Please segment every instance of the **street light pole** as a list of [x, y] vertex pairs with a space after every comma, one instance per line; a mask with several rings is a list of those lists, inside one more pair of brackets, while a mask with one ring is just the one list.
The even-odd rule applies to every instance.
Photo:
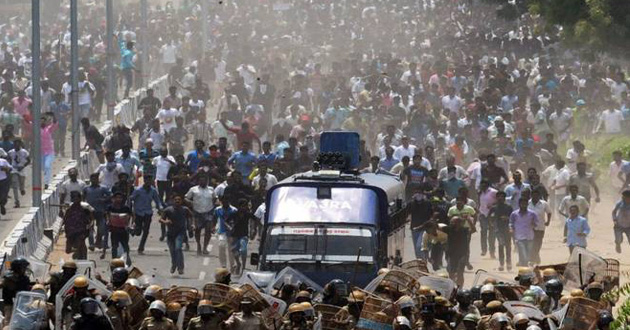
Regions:
[[207, 49], [208, 35], [208, 1], [201, 0], [201, 4], [202, 36], [202, 58], [206, 59], [205, 58], [206, 53]]
[[147, 0], [141, 0], [141, 30], [142, 44], [140, 45], [141, 49], [141, 60], [142, 70], [141, 74], [143, 79], [143, 85], [147, 86], [151, 78], [150, 76], [151, 68], [149, 65], [149, 61], [148, 50], [149, 52], [148, 40], [149, 34], [147, 30], [148, 28], [148, 7]]
[[116, 99], [116, 95], [114, 71], [113, 65], [114, 51], [113, 36], [114, 32], [113, 5], [113, 0], [106, 0], [106, 9], [107, 51], [107, 120], [113, 120], [114, 114], [114, 110]]
[[78, 86], [78, 0], [71, 0], [70, 4], [71, 36], [71, 87], [72, 117], [72, 158], [77, 161], [80, 157], [81, 146], [80, 145], [80, 110], [78, 102], [78, 95], [79, 91]]
[[41, 57], [40, 52], [40, 0], [32, 0], [32, 77], [33, 125], [33, 148], [32, 185], [32, 207], [39, 207], [41, 204], [42, 188], [42, 166], [41, 143], [41, 97], [40, 78], [41, 74], [40, 61]]

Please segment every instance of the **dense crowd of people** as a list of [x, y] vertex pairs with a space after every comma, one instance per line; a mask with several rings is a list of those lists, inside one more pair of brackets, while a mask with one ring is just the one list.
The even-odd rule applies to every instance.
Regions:
[[[116, 67], [124, 98], [147, 81], [140, 71], [168, 75], [169, 93], [163, 97], [149, 88], [137, 108], [143, 115], [130, 127], [118, 124], [105, 137], [97, 128], [106, 96], [105, 27], [99, 24], [105, 8], [97, 4], [81, 7], [79, 94], [78, 108], [86, 149], [95, 152], [102, 164], [84, 181], [73, 168], [59, 188], [66, 248], [75, 260], [88, 259], [88, 251], [100, 250], [100, 259], [125, 257], [112, 275], [132, 265], [132, 237], [139, 236], [136, 253], [143, 256], [152, 221], [158, 221], [171, 258], [170, 274], [185, 274], [184, 251], [196, 242], [197, 255], [207, 255], [210, 242], [216, 239], [221, 270], [238, 276], [245, 271], [249, 242], [261, 236], [267, 191], [281, 180], [312, 169], [319, 150], [319, 137], [323, 131], [356, 131], [362, 136], [360, 172], [399, 177], [403, 181], [416, 258], [426, 260], [430, 269], [453, 280], [460, 288], [454, 296], [425, 287], [408, 294], [380, 295], [398, 307], [393, 325], [395, 329], [530, 329], [550, 329], [550, 323], [509, 314], [491, 280], [475, 292], [465, 289], [464, 271], [474, 269], [469, 260], [471, 237], [479, 231], [482, 255], [497, 259], [497, 270], [512, 272], [517, 265], [522, 287], [531, 288], [518, 297], [551, 315], [574, 297], [583, 296], [599, 302], [603, 289], [595, 282], [563, 297], [561, 276], [534, 283], [533, 267], [540, 265], [546, 227], [552, 222], [564, 222], [564, 240], [569, 254], [577, 247], [586, 248], [590, 232], [589, 211], [600, 199], [599, 181], [592, 155], [583, 142], [592, 133], [613, 137], [624, 133], [629, 112], [628, 83], [620, 67], [587, 61], [555, 44], [556, 34], [542, 34], [533, 28], [535, 19], [525, 14], [517, 23], [496, 18], [493, 6], [475, 1], [353, 1], [272, 3], [250, 0], [210, 4], [209, 17], [202, 17], [199, 2], [151, 6], [145, 31], [137, 5], [120, 5], [115, 38], [120, 54]], [[12, 187], [15, 207], [19, 207], [29, 164], [32, 129], [31, 54], [27, 20], [19, 17], [2, 26], [0, 120], [2, 131], [0, 170], [0, 210], [3, 214]], [[67, 13], [43, 18], [42, 29], [42, 160], [46, 189], [50, 183], [55, 156], [64, 157], [72, 104], [68, 71], [70, 38]], [[289, 307], [283, 329], [311, 329], [318, 320], [313, 308], [317, 294], [323, 295], [323, 304], [342, 306], [338, 328], [352, 328], [359, 321], [366, 292], [331, 284], [319, 293], [295, 291], [282, 298]], [[206, 300], [196, 301], [199, 317], [187, 329], [251, 329], [266, 326], [244, 298], [236, 312]], [[624, 233], [630, 242], [630, 162], [617, 150], [610, 165], [609, 182], [622, 195], [613, 212], [615, 248], [621, 254]], [[71, 325], [79, 330], [102, 323], [97, 301], [90, 299], [85, 278], [75, 279], [70, 317], [80, 315]], [[173, 329], [169, 307], [150, 294], [156, 290], [135, 285], [151, 303], [141, 329]], [[124, 309], [131, 303], [129, 294], [119, 290], [128, 277], [123, 275], [110, 297], [103, 297], [114, 329], [130, 329]], [[18, 285], [4, 298], [7, 309], [18, 290], [49, 291], [51, 300], [60, 288], [32, 286], [24, 278], [25, 266], [18, 262], [7, 276]], [[143, 63], [138, 47], [147, 38], [149, 63]], [[600, 322], [610, 322], [609, 305], [602, 302]], [[70, 263], [59, 280], [65, 284], [74, 274]], [[207, 41], [200, 38], [204, 19], [210, 27]], [[512, 263], [512, 247], [518, 252], [518, 262]]]

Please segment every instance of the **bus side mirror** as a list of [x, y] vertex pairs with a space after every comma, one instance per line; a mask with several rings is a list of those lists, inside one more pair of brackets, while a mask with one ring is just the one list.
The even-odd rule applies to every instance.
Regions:
[[259, 263], [259, 254], [257, 253], [251, 253], [250, 258], [250, 265], [255, 266], [257, 266]]

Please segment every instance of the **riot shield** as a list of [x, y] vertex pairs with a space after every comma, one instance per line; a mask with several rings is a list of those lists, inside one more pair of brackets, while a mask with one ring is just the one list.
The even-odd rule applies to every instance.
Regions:
[[141, 292], [135, 287], [127, 283], [125, 283], [120, 289], [128, 293], [131, 299], [131, 305], [127, 307], [129, 311], [131, 318], [131, 323], [134, 328], [138, 328], [144, 319], [145, 313], [149, 308], [149, 304], [146, 300]]
[[315, 304], [314, 307], [316, 313], [319, 314], [319, 321], [321, 325], [321, 330], [334, 330], [339, 329], [339, 325], [337, 324], [335, 316], [342, 308], [337, 306], [332, 305], [322, 304]]
[[604, 282], [604, 279], [607, 273], [608, 265], [605, 259], [604, 259], [592, 252], [579, 247], [575, 247], [568, 261], [564, 274], [565, 281], [564, 288], [569, 290], [583, 287], [585, 285], [593, 281]]
[[237, 283], [240, 285], [247, 284], [251, 285], [258, 290], [262, 292], [267, 292], [268, 288], [272, 283], [275, 278], [276, 274], [275, 272], [259, 271], [245, 271], [242, 275]]
[[388, 300], [382, 299], [372, 296], [368, 296], [366, 299], [358, 321], [355, 327], [356, 330], [366, 329], [364, 330], [373, 329], [381, 329], [385, 330], [393, 328], [392, 324], [394, 319], [398, 313], [397, 305]]
[[216, 283], [207, 283], [203, 288], [202, 299], [207, 299], [211, 301], [217, 305], [224, 305], [232, 311], [238, 311], [239, 307], [239, 303], [241, 299], [241, 293], [239, 289], [234, 288], [227, 285]]
[[31, 270], [32, 280], [38, 283], [45, 283], [48, 278], [48, 275], [52, 265], [50, 264], [31, 257], [27, 258], [28, 262], [29, 260]]
[[46, 304], [47, 298], [45, 294], [32, 292], [22, 291], [17, 294], [14, 300], [14, 305], [9, 328], [11, 330], [21, 330], [40, 329], [45, 327], [47, 321], [47, 311]]
[[283, 320], [282, 316], [285, 308], [286, 308], [286, 303], [279, 299], [261, 293], [252, 286], [248, 284], [244, 284], [240, 289], [243, 298], [248, 298], [252, 300], [253, 304], [253, 309], [261, 313], [266, 326], [270, 329], [276, 328], [281, 325]]
[[494, 279], [498, 283], [513, 284], [517, 284], [513, 279], [490, 273], [485, 270], [481, 269], [478, 269], [475, 273], [475, 277], [474, 279], [473, 286], [480, 285], [481, 285], [488, 279]]
[[502, 304], [511, 315], [511, 317], [519, 313], [524, 313], [531, 320], [539, 322], [543, 320], [546, 315], [540, 311], [537, 307], [531, 304], [519, 301], [507, 301]]
[[591, 302], [597, 303], [587, 298], [581, 297], [573, 297], [569, 301], [565, 316], [560, 327], [562, 330], [593, 330], [597, 329], [597, 323], [599, 316], [598, 308]]
[[380, 275], [376, 277], [373, 280], [365, 286], [364, 291], [371, 293], [374, 293], [378, 287], [384, 277], [384, 275]]
[[415, 279], [413, 275], [403, 270], [394, 269], [386, 273], [377, 287], [374, 293], [378, 294], [381, 290], [398, 292], [402, 295], [406, 295], [413, 296], [420, 286], [419, 282]]
[[456, 287], [456, 283], [450, 279], [446, 278], [439, 277], [433, 276], [426, 276], [422, 277], [418, 280], [420, 284], [428, 287], [439, 293], [444, 297], [450, 300], [453, 296], [455, 292]]
[[290, 284], [295, 286], [299, 290], [310, 288], [317, 292], [322, 292], [323, 288], [300, 272], [296, 270], [291, 267], [286, 267], [279, 272], [274, 279], [272, 285], [270, 285], [265, 293], [272, 295], [274, 290], [280, 291], [284, 285]]
[[75, 260], [76, 266], [77, 264], [77, 269], [76, 274], [85, 276], [89, 278], [90, 279], [95, 279], [96, 274], [96, 262], [93, 260]]
[[[62, 327], [63, 325], [70, 326], [65, 324], [64, 323], [64, 318], [62, 314], [63, 310], [63, 303], [65, 298], [72, 293], [73, 285], [76, 278], [83, 275], [75, 275], [61, 288], [59, 292], [55, 298], [55, 329], [65, 329]], [[96, 280], [88, 279], [88, 289], [93, 295], [97, 296], [109, 297], [111, 293], [104, 284]], [[98, 302], [102, 299], [97, 299]], [[73, 316], [69, 314], [70, 318]]]

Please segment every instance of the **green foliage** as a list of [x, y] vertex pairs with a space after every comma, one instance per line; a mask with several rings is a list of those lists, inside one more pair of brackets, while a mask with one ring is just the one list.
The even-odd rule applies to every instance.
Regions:
[[556, 26], [562, 27], [561, 35], [567, 44], [591, 53], [605, 51], [622, 55], [630, 51], [630, 18], [630, 1], [621, 0], [528, 0], [528, 6], [530, 13], [540, 15], [544, 20], [548, 28]]
[[[618, 150], [622, 152], [624, 159], [626, 159], [630, 153], [630, 137], [621, 135], [617, 136], [599, 134], [589, 136], [589, 138], [585, 140], [580, 139], [593, 154], [590, 158], [593, 162], [592, 166], [592, 170], [600, 173], [600, 177], [605, 178], [609, 168], [609, 165], [612, 160], [612, 152]], [[562, 155], [566, 154], [566, 150], [563, 151]]]

